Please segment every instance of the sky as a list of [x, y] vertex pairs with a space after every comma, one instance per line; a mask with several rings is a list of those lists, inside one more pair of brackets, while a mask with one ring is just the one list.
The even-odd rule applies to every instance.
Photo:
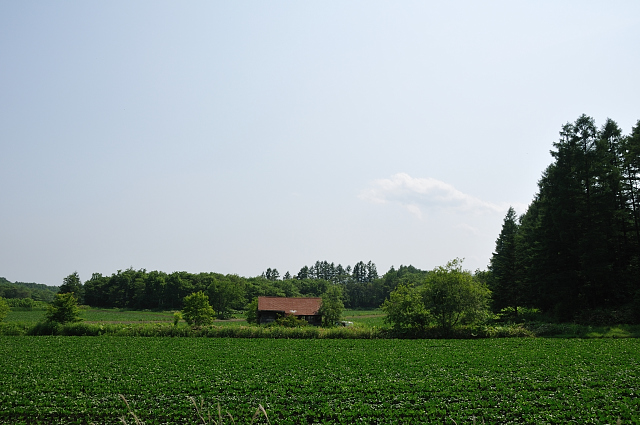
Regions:
[[233, 2], [108, 1], [0, 2], [0, 275], [10, 280], [58, 285], [75, 270], [85, 282], [94, 272], [109, 275], [128, 268], [166, 271], [211, 272], [255, 277], [270, 267], [293, 274], [319, 260], [349, 265], [373, 260], [381, 275], [392, 266], [410, 265], [427, 270], [459, 257], [468, 270], [486, 269], [509, 205], [522, 215], [535, 195], [540, 175], [551, 162], [550, 152], [562, 126], [586, 113], [600, 126], [610, 117], [628, 134], [640, 118], [640, 2], [634, 1], [307, 1]]

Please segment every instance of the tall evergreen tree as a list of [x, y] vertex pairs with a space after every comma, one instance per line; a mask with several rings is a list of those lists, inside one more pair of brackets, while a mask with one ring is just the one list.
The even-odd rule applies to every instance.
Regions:
[[510, 207], [504, 219], [501, 232], [496, 242], [496, 249], [490, 261], [489, 269], [491, 273], [490, 284], [490, 288], [493, 294], [493, 307], [496, 312], [506, 307], [511, 307], [515, 309], [515, 313], [517, 316], [517, 309], [521, 302], [521, 294], [522, 294], [518, 277], [516, 259], [516, 238], [518, 230], [518, 225], [516, 221], [516, 213], [514, 209]]
[[84, 299], [84, 292], [82, 283], [80, 279], [77, 271], [63, 278], [63, 283], [60, 287], [59, 292], [61, 294], [69, 293], [73, 293], [80, 303], [83, 303]]
[[638, 260], [636, 239], [634, 213], [634, 185], [638, 175], [633, 164], [638, 164], [640, 150], [633, 153], [633, 135], [624, 139], [616, 123], [609, 119], [599, 131], [593, 119], [584, 115], [563, 127], [551, 153], [555, 161], [545, 170], [539, 184], [539, 191], [529, 209], [522, 218], [516, 241], [516, 262], [523, 273], [523, 291], [536, 306], [555, 313], [559, 319], [570, 319], [579, 313], [599, 308], [612, 309], [627, 303], [638, 284], [634, 266]]

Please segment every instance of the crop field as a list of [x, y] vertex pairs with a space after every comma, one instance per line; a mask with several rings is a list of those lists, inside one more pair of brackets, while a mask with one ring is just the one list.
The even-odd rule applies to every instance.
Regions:
[[240, 423], [248, 422], [260, 403], [265, 408], [272, 424], [315, 423], [474, 423], [501, 424], [518, 423], [555, 424], [580, 423], [640, 423], [640, 341], [636, 339], [545, 339], [539, 338], [467, 340], [326, 340], [163, 338], [104, 337], [0, 337], [0, 423], [118, 423], [118, 418], [127, 412], [118, 394], [124, 395], [140, 418], [148, 424], [173, 423], [197, 423], [195, 411], [187, 397], [203, 397], [205, 403], [215, 407], [218, 403]]

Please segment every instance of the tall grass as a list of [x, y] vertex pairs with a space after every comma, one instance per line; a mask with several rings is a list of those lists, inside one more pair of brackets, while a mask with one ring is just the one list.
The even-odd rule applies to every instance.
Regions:
[[306, 339], [439, 339], [447, 338], [460, 339], [529, 337], [598, 338], [617, 338], [640, 337], [640, 325], [622, 325], [596, 327], [574, 324], [533, 323], [517, 324], [502, 324], [460, 327], [448, 330], [435, 327], [421, 328], [396, 329], [385, 327], [347, 327], [323, 328], [308, 326], [293, 328], [277, 326], [222, 326], [214, 325], [194, 328], [183, 325], [177, 326], [168, 323], [100, 324], [83, 322], [64, 324], [45, 322], [32, 323], [28, 322], [0, 322], [0, 335], [14, 336], [27, 335], [94, 336], [108, 335], [112, 336], [157, 337], [243, 338]]

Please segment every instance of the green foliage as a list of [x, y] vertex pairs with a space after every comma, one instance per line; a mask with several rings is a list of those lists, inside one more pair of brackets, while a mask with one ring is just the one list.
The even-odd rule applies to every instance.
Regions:
[[[358, 340], [280, 339], [138, 338], [101, 337], [97, 338], [0, 337], [0, 374], [2, 381], [0, 423], [116, 423], [126, 407], [117, 394], [123, 394], [139, 416], [149, 424], [172, 423], [196, 423], [190, 396], [221, 404], [235, 418], [245, 418], [254, 411], [250, 406], [260, 403], [265, 406], [271, 423], [474, 423], [501, 424], [548, 423], [559, 424], [636, 423], [640, 406], [635, 390], [640, 384], [637, 369], [640, 339], [562, 339], [540, 338], [477, 340]], [[246, 332], [310, 333], [319, 329], [313, 327], [296, 329], [249, 327]], [[329, 330], [337, 334], [351, 330], [338, 328]], [[177, 333], [192, 329], [167, 327]], [[77, 328], [80, 334], [82, 324], [72, 324]]]
[[476, 323], [486, 321], [491, 293], [486, 286], [472, 276], [471, 272], [462, 269], [462, 260], [454, 259], [443, 266], [438, 267], [428, 275], [424, 286], [421, 291], [425, 306], [442, 329], [450, 329], [459, 323]]
[[55, 295], [53, 302], [49, 305], [48, 310], [45, 316], [47, 321], [64, 324], [71, 322], [77, 322], [82, 320], [79, 316], [79, 310], [76, 298], [73, 293], [60, 293]]
[[0, 322], [2, 322], [9, 312], [10, 308], [8, 304], [4, 299], [0, 297]]
[[341, 318], [344, 307], [342, 300], [342, 288], [337, 285], [330, 285], [327, 290], [322, 296], [322, 303], [319, 312], [322, 316], [322, 322], [324, 327], [334, 326]]
[[387, 313], [386, 322], [392, 324], [395, 329], [409, 329], [418, 330], [423, 329], [433, 321], [441, 328], [445, 330], [450, 330], [458, 324], [467, 324], [480, 323], [488, 317], [488, 306], [490, 298], [490, 292], [486, 286], [481, 280], [476, 278], [468, 271], [462, 269], [462, 260], [456, 258], [443, 267], [438, 267], [427, 275], [423, 286], [417, 288], [411, 285], [401, 285], [396, 288], [382, 306], [383, 311]]
[[178, 326], [180, 320], [182, 320], [182, 315], [180, 311], [175, 311], [173, 315], [173, 322], [174, 326]]
[[247, 305], [245, 314], [247, 323], [252, 324], [257, 324], [258, 322], [258, 298], [256, 297]]
[[[640, 162], [640, 120], [629, 136], [624, 136], [615, 122], [609, 120], [598, 130], [592, 117], [582, 115], [575, 122], [564, 125], [552, 152], [553, 162], [544, 172], [538, 184], [538, 191], [527, 211], [521, 218], [516, 237], [516, 259], [521, 287], [518, 292], [530, 307], [535, 307], [552, 314], [560, 321], [583, 320], [592, 310], [615, 311], [632, 306], [640, 272]], [[496, 288], [497, 308], [516, 305], [512, 302], [502, 302], [503, 288]]]
[[21, 308], [27, 310], [31, 310], [35, 307], [43, 305], [44, 303], [40, 301], [35, 301], [30, 298], [15, 298], [11, 299], [7, 299], [6, 301], [9, 306], [15, 308]]
[[182, 315], [187, 323], [191, 326], [201, 326], [211, 324], [213, 321], [215, 316], [215, 312], [209, 303], [208, 296], [201, 291], [199, 292], [193, 293], [184, 298], [184, 306], [182, 311]]
[[306, 320], [298, 318], [292, 314], [285, 314], [284, 316], [280, 317], [273, 322], [272, 321], [272, 325], [285, 327], [290, 328], [303, 327], [308, 326], [308, 322]]
[[247, 301], [259, 296], [279, 296], [283, 297], [320, 296], [332, 285], [340, 285], [343, 289], [343, 303], [352, 308], [377, 308], [398, 282], [418, 279], [423, 272], [411, 266], [402, 266], [397, 270], [393, 269], [388, 275], [379, 278], [375, 263], [360, 261], [352, 268], [321, 261], [310, 267], [304, 266], [295, 277], [285, 274], [286, 279], [280, 279], [274, 268], [263, 276], [246, 278], [235, 275], [224, 275], [216, 273], [205, 273], [193, 274], [185, 272], [176, 272], [169, 274], [162, 272], [130, 269], [120, 270], [110, 276], [94, 273], [89, 280], [84, 283], [84, 303], [93, 307], [140, 309], [155, 309], [170, 310], [181, 309], [183, 298], [192, 293], [201, 291], [209, 296], [210, 302], [219, 319], [231, 318], [233, 312], [244, 308]]
[[385, 323], [390, 324], [397, 329], [418, 328], [422, 328], [426, 326], [430, 323], [431, 317], [424, 304], [423, 299], [418, 289], [412, 286], [405, 285], [401, 284], [392, 292], [387, 300], [386, 299], [381, 308], [386, 314], [384, 319]]
[[514, 209], [510, 207], [504, 219], [501, 232], [496, 242], [496, 248], [491, 259], [489, 269], [490, 272], [489, 281], [493, 299], [492, 307], [496, 312], [506, 307], [512, 307], [517, 315], [517, 308], [523, 303], [521, 297], [523, 294], [517, 261], [517, 250], [516, 239], [518, 230], [517, 217]]
[[205, 275], [201, 273], [202, 286], [207, 286], [207, 292], [213, 308], [216, 311], [218, 319], [227, 319], [231, 317], [231, 313], [233, 309], [241, 309], [245, 303], [245, 284], [243, 279], [236, 275], [229, 275], [225, 276], [220, 274], [212, 273]]
[[63, 278], [63, 284], [60, 286], [59, 293], [63, 294], [66, 293], [73, 293], [80, 303], [82, 303], [84, 299], [84, 291], [83, 286], [77, 271]]
[[50, 302], [58, 291], [58, 287], [35, 283], [13, 282], [8, 281], [6, 278], [0, 277], [0, 297], [8, 299], [24, 299], [29, 298], [38, 301]]

